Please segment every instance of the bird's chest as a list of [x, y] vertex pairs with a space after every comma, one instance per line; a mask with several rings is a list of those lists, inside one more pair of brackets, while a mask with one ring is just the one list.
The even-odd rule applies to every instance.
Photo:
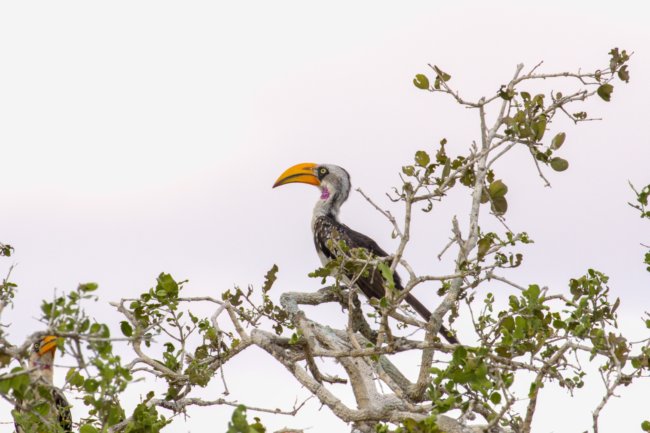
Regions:
[[337, 241], [339, 236], [335, 226], [328, 218], [324, 217], [314, 218], [312, 226], [314, 242], [317, 253], [322, 264], [325, 265], [330, 262], [335, 255], [331, 250], [331, 243]]

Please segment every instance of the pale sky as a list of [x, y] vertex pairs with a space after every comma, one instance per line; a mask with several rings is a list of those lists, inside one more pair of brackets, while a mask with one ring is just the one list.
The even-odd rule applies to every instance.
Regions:
[[[107, 303], [148, 289], [162, 270], [189, 282], [186, 295], [217, 295], [234, 285], [258, 284], [274, 262], [281, 268], [274, 292], [318, 289], [318, 281], [306, 277], [319, 264], [308, 227], [317, 192], [303, 185], [271, 190], [274, 180], [286, 167], [305, 160], [345, 166], [353, 182], [399, 216], [401, 209], [384, 198], [384, 193], [399, 183], [398, 172], [418, 149], [432, 149], [443, 136], [449, 140], [448, 152], [462, 153], [478, 133], [477, 114], [457, 107], [450, 98], [417, 90], [410, 80], [433, 62], [452, 75], [451, 83], [470, 99], [492, 94], [511, 77], [518, 62], [531, 67], [542, 59], [547, 72], [605, 67], [612, 46], [633, 51], [630, 85], [616, 85], [611, 104], [595, 100], [584, 108], [603, 121], [573, 126], [559, 121], [552, 126], [568, 133], [562, 152], [571, 165], [565, 173], [548, 173], [553, 187], [545, 189], [526, 158], [515, 152], [496, 169], [510, 188], [508, 222], [517, 231], [527, 231], [536, 242], [527, 248], [524, 266], [510, 276], [522, 284], [535, 283], [564, 291], [568, 280], [593, 266], [611, 276], [612, 295], [621, 297], [621, 329], [642, 338], [641, 314], [648, 309], [650, 275], [643, 270], [641, 242], [650, 243], [650, 228], [625, 204], [633, 198], [627, 180], [640, 186], [650, 183], [650, 140], [647, 133], [650, 65], [649, 7], [643, 1], [449, 2], [260, 2], [81, 1], [49, 2], [0, 2], [0, 204], [0, 240], [16, 247], [15, 256], [0, 263], [0, 272], [17, 263], [12, 279], [20, 285], [13, 309], [2, 316], [15, 342], [40, 328], [36, 318], [40, 301], [87, 281], [99, 282], [101, 302], [92, 310], [100, 319], [115, 319]], [[287, 409], [307, 391], [260, 351], [251, 351], [226, 367], [233, 400]], [[416, 238], [405, 255], [420, 273], [450, 273], [434, 258], [447, 240], [451, 216], [466, 213], [469, 201], [460, 193], [414, 221]], [[550, 387], [542, 393], [535, 432], [574, 432], [587, 430], [602, 385], [595, 375], [591, 387], [571, 399], [561, 390]], [[604, 410], [602, 431], [639, 431], [650, 384], [620, 389], [621, 398]], [[376, 239], [385, 249], [395, 248], [388, 223], [355, 192], [341, 214], [344, 222]], [[349, 430], [313, 400], [296, 419], [260, 415], [271, 431], [286, 425], [317, 433]], [[191, 419], [176, 421], [168, 432], [225, 431], [232, 407], [191, 408]], [[214, 379], [205, 395], [218, 399], [221, 384]], [[435, 306], [434, 296], [420, 289], [419, 296]], [[9, 408], [2, 407], [0, 421], [9, 421]]]

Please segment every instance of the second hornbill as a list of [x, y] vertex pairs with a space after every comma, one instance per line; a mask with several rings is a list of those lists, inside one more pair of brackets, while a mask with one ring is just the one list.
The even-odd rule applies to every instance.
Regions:
[[[348, 198], [351, 188], [350, 176], [346, 170], [336, 165], [307, 163], [303, 163], [292, 166], [288, 169], [278, 178], [273, 187], [279, 186], [291, 183], [304, 183], [316, 186], [320, 189], [321, 195], [314, 208], [311, 225], [316, 249], [323, 265], [336, 258], [337, 251], [331, 245], [330, 241], [336, 243], [342, 240], [350, 248], [363, 248], [376, 257], [384, 257], [389, 256], [375, 241], [363, 234], [355, 231], [339, 221], [339, 212], [342, 205]], [[360, 277], [356, 280], [356, 284], [367, 297], [381, 299], [385, 294], [384, 281], [379, 271], [375, 268], [369, 275]], [[415, 309], [427, 322], [431, 318], [431, 312], [410, 293], [405, 296], [405, 301]], [[453, 344], [458, 344], [458, 339], [442, 325], [439, 332], [447, 341]], [[396, 290], [404, 290], [399, 275], [394, 273], [394, 282]]]
[[[68, 433], [72, 433], [72, 420], [70, 406], [63, 392], [53, 384], [53, 365], [59, 338], [55, 336], [45, 336], [33, 345], [29, 360], [29, 372], [31, 392], [29, 393], [31, 398], [18, 402], [16, 409], [18, 413], [22, 413], [25, 418], [21, 422], [16, 419], [15, 427], [17, 433], [25, 433], [42, 430]], [[37, 413], [33, 408], [45, 402], [49, 405], [49, 410], [46, 414], [38, 413], [36, 417], [32, 415]]]

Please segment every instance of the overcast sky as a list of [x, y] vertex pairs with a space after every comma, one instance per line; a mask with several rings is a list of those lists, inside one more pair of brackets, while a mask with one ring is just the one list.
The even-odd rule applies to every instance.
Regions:
[[[647, 134], [650, 64], [649, 11], [645, 1], [505, 2], [335, 2], [270, 2], [68, 1], [64, 2], [0, 2], [0, 241], [14, 245], [16, 255], [0, 264], [3, 273], [14, 262], [13, 280], [20, 285], [13, 310], [4, 314], [14, 341], [41, 328], [35, 319], [40, 300], [85, 281], [98, 281], [102, 302], [95, 311], [99, 318], [113, 318], [106, 303], [150, 288], [161, 270], [188, 281], [188, 295], [217, 294], [234, 285], [258, 284], [272, 263], [281, 267], [276, 291], [317, 289], [319, 283], [306, 275], [318, 265], [309, 230], [311, 210], [318, 193], [304, 185], [270, 189], [275, 179], [288, 166], [305, 161], [336, 163], [349, 170], [354, 184], [400, 215], [400, 210], [382, 195], [400, 181], [396, 175], [418, 149], [431, 149], [446, 136], [450, 153], [461, 153], [479, 135], [476, 113], [459, 108], [448, 98], [419, 91], [410, 80], [433, 62], [452, 75], [452, 82], [468, 99], [492, 94], [511, 77], [518, 62], [530, 67], [544, 59], [544, 72], [606, 66], [608, 49], [617, 46], [636, 53], [630, 63], [631, 83], [616, 86], [611, 103], [596, 101], [583, 108], [603, 120], [574, 127], [563, 121], [551, 126], [567, 131], [567, 141], [561, 152], [571, 165], [566, 173], [548, 173], [554, 187], [545, 189], [526, 158], [515, 152], [496, 169], [510, 188], [508, 222], [515, 231], [527, 230], [536, 243], [527, 248], [524, 267], [510, 276], [523, 284], [536, 283], [564, 291], [568, 280], [593, 266], [611, 276], [612, 295], [622, 297], [621, 328], [640, 337], [641, 315], [648, 307], [650, 279], [643, 269], [641, 242], [650, 243], [650, 230], [625, 203], [633, 198], [627, 180], [641, 186], [650, 182], [650, 141]], [[227, 369], [235, 396], [245, 403], [286, 407], [307, 393], [260, 351], [250, 351]], [[459, 194], [415, 221], [416, 238], [405, 257], [422, 273], [449, 273], [433, 259], [448, 238], [450, 217], [466, 213], [469, 197]], [[541, 396], [537, 432], [585, 431], [602, 384], [593, 376], [593, 387], [570, 400], [562, 390], [550, 388]], [[622, 398], [605, 409], [605, 431], [638, 431], [650, 386], [621, 389]], [[343, 221], [377, 239], [387, 249], [395, 246], [388, 223], [354, 192], [342, 215]], [[262, 417], [272, 429], [287, 425], [318, 433], [346, 430], [326, 409], [312, 401], [297, 419]], [[224, 431], [232, 408], [192, 409], [192, 419], [176, 422], [169, 432]], [[220, 384], [213, 383], [207, 395], [219, 398]], [[8, 408], [2, 408], [0, 421], [9, 421]], [[436, 305], [429, 292], [420, 291], [421, 297]]]

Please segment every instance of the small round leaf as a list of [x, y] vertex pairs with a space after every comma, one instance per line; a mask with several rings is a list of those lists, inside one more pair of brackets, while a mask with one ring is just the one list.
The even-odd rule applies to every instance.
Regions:
[[506, 213], [508, 207], [507, 200], [503, 197], [492, 198], [492, 203], [491, 208], [494, 213], [498, 215], [501, 215]]
[[493, 392], [490, 396], [490, 401], [494, 404], [499, 404], [501, 401], [501, 394], [497, 392]]
[[552, 139], [551, 146], [550, 144], [551, 149], [556, 150], [560, 148], [563, 144], [565, 140], [566, 136], [566, 133], [562, 132], [555, 135], [556, 136]]
[[611, 95], [613, 91], [613, 86], [610, 84], [603, 84], [597, 89], [597, 93], [604, 101], [609, 102], [611, 99]]
[[415, 157], [415, 161], [418, 166], [425, 167], [430, 163], [430, 156], [424, 151], [417, 151]]
[[488, 237], [484, 237], [478, 241], [478, 250], [477, 254], [479, 258], [483, 258], [485, 255], [489, 250], [493, 243], [492, 238]]
[[129, 337], [131, 337], [133, 334], [133, 330], [130, 324], [126, 321], [121, 321], [120, 326], [122, 332], [124, 336]]
[[627, 69], [627, 65], [624, 65], [619, 69], [618, 74], [619, 79], [627, 83], [629, 82], [630, 75], [629, 77], [629, 72]]
[[424, 90], [428, 90], [430, 86], [428, 78], [425, 75], [421, 74], [417, 74], [413, 80], [413, 84], [418, 88]]
[[546, 130], [547, 122], [545, 116], [540, 116], [540, 119], [532, 124], [532, 129], [534, 133], [534, 138], [536, 141], [540, 141], [543, 137]]
[[490, 196], [494, 199], [503, 197], [507, 194], [508, 190], [508, 187], [500, 180], [496, 180], [490, 184], [489, 188], [489, 192]]
[[567, 170], [569, 166], [569, 164], [567, 160], [557, 157], [551, 159], [550, 164], [552, 169], [556, 171], [561, 172]]

